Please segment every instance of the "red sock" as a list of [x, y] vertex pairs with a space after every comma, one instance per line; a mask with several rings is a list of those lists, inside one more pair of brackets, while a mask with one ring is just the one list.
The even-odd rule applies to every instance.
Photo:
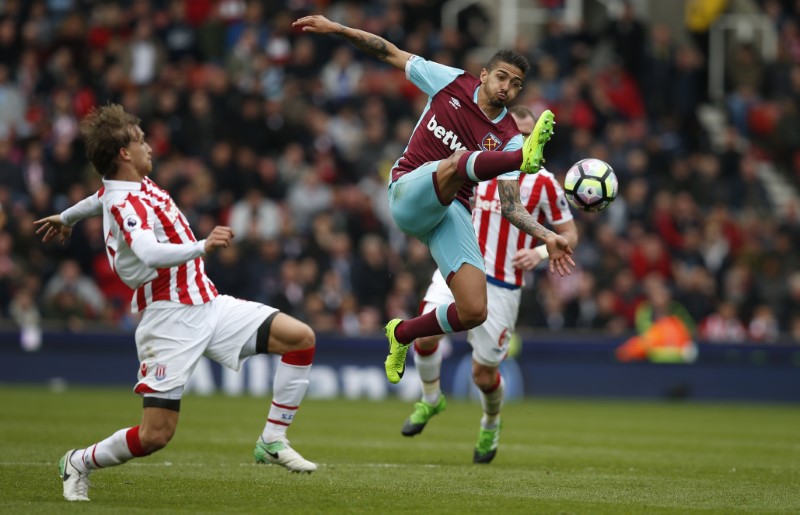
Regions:
[[457, 166], [457, 172], [460, 177], [475, 182], [486, 181], [508, 172], [518, 170], [522, 162], [522, 150], [501, 152], [493, 151], [483, 151], [469, 152], [462, 155], [459, 160]]
[[290, 365], [303, 366], [311, 365], [313, 361], [313, 357], [315, 353], [315, 345], [306, 349], [286, 352], [280, 360]]
[[138, 425], [129, 429], [126, 434], [126, 439], [128, 447], [131, 453], [134, 457], [138, 457], [147, 456], [149, 453], [144, 450], [141, 443], [139, 435], [139, 427]]
[[429, 356], [434, 354], [437, 350], [439, 346], [438, 343], [431, 349], [422, 349], [416, 340], [414, 343], [414, 348], [417, 355], [422, 356]]

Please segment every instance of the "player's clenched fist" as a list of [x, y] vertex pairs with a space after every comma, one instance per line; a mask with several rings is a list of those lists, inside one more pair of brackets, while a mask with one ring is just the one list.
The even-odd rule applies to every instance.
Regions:
[[205, 252], [208, 254], [221, 247], [226, 248], [229, 246], [234, 237], [234, 233], [230, 227], [224, 226], [216, 226], [211, 232], [206, 239], [205, 248]]

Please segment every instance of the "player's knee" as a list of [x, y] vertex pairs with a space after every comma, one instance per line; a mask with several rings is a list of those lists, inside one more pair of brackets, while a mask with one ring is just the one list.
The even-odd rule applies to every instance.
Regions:
[[480, 390], [485, 391], [490, 389], [496, 385], [497, 381], [497, 368], [484, 366], [482, 365], [473, 367], [473, 382]]
[[292, 346], [294, 350], [301, 350], [313, 348], [315, 345], [315, 334], [312, 328], [304, 323], [301, 326], [292, 337]]
[[419, 338], [414, 342], [415, 349], [419, 349], [418, 350], [428, 354], [433, 352], [437, 349], [440, 338], [440, 336], [436, 336], [432, 337], [427, 337]]
[[457, 166], [459, 161], [461, 157], [467, 151], [456, 151], [447, 158], [442, 160], [440, 163], [438, 171], [439, 173], [448, 172], [453, 173], [457, 170]]
[[164, 428], [153, 430], [140, 432], [139, 436], [142, 448], [147, 454], [151, 454], [162, 449], [167, 446], [167, 445], [174, 435], [175, 431], [174, 428]]
[[458, 310], [459, 318], [464, 326], [469, 329], [479, 326], [485, 322], [488, 315], [487, 305], [472, 304]]

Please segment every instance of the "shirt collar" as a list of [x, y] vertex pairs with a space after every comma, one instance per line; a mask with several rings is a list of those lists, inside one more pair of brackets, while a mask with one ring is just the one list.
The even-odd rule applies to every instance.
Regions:
[[[491, 122], [497, 124], [506, 116], [507, 112], [507, 108], [505, 106], [500, 113], [495, 119], [491, 120]], [[474, 91], [473, 96], [473, 100], [476, 105], [478, 104], [478, 90], [480, 86], [477, 86]]]

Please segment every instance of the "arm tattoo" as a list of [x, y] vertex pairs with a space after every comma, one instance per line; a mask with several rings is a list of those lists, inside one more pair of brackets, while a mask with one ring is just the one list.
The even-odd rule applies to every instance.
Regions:
[[355, 29], [351, 29], [351, 33], [347, 34], [346, 27], [340, 24], [338, 34], [342, 37], [349, 40], [352, 44], [358, 48], [382, 61], [387, 61], [389, 54], [388, 42], [382, 38], [370, 33]]
[[519, 194], [519, 184], [517, 181], [503, 180], [498, 180], [498, 189], [501, 202], [501, 210], [502, 216], [509, 220], [510, 223], [522, 231], [539, 239], [543, 239], [552, 232], [537, 222], [533, 217], [524, 207], [521, 202]]

